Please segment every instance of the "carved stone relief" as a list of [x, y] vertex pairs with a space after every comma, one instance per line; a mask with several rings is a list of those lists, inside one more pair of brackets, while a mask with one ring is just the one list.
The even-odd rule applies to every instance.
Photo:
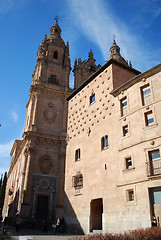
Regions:
[[43, 113], [44, 114], [45, 122], [46, 120], [49, 124], [54, 123], [56, 116], [56, 109], [53, 103], [48, 103], [47, 107], [46, 108]]
[[45, 155], [39, 158], [39, 163], [40, 171], [44, 174], [49, 174], [51, 172], [53, 165], [53, 164], [52, 160], [48, 154], [45, 154]]

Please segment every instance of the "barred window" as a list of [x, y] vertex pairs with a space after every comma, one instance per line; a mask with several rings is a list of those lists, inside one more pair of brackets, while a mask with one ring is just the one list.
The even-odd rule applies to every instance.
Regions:
[[75, 176], [72, 177], [72, 186], [75, 188], [83, 188], [83, 174], [81, 172], [77, 172]]

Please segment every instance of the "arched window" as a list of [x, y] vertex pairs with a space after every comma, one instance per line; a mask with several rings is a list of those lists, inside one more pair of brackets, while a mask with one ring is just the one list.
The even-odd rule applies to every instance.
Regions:
[[58, 59], [58, 52], [56, 51], [54, 51], [53, 56], [54, 59]]

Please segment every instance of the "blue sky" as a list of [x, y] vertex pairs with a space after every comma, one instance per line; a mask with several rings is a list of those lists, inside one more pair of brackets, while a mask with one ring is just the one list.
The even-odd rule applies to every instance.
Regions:
[[[55, 17], [59, 16], [59, 24], [62, 30], [62, 37], [65, 42], [69, 41], [70, 55], [72, 67], [75, 59], [81, 57], [84, 61], [88, 56], [88, 52], [92, 49], [97, 63], [104, 64], [109, 57], [109, 49], [112, 44], [112, 36], [115, 35], [117, 44], [120, 46], [122, 56], [127, 60], [131, 60], [133, 67], [141, 71], [145, 71], [161, 62], [161, 0], [137, 0], [133, 1], [125, 0], [61, 0], [57, 1], [53, 0], [0, 0], [0, 44], [1, 48], [0, 61], [0, 125], [0, 174], [8, 171], [10, 162], [10, 153], [14, 140], [22, 138], [24, 126], [26, 110], [26, 106], [29, 96], [29, 89], [32, 82], [32, 74], [36, 63], [38, 46], [46, 33], [49, 34], [50, 28], [55, 22]], [[71, 84], [73, 78], [71, 74]]]

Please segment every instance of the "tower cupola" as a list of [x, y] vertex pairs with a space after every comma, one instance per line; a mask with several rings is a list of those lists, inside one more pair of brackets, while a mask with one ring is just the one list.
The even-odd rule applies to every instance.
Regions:
[[54, 25], [50, 28], [50, 34], [48, 38], [53, 38], [51, 39], [57, 38], [61, 38], [61, 29], [58, 24], [58, 20], [56, 18], [56, 21]]
[[110, 49], [110, 59], [109, 57], [108, 61], [112, 59], [117, 60], [117, 61], [126, 65], [128, 65], [128, 64], [125, 60], [121, 55], [120, 52], [120, 48], [116, 43], [115, 39], [113, 39], [113, 43]]

